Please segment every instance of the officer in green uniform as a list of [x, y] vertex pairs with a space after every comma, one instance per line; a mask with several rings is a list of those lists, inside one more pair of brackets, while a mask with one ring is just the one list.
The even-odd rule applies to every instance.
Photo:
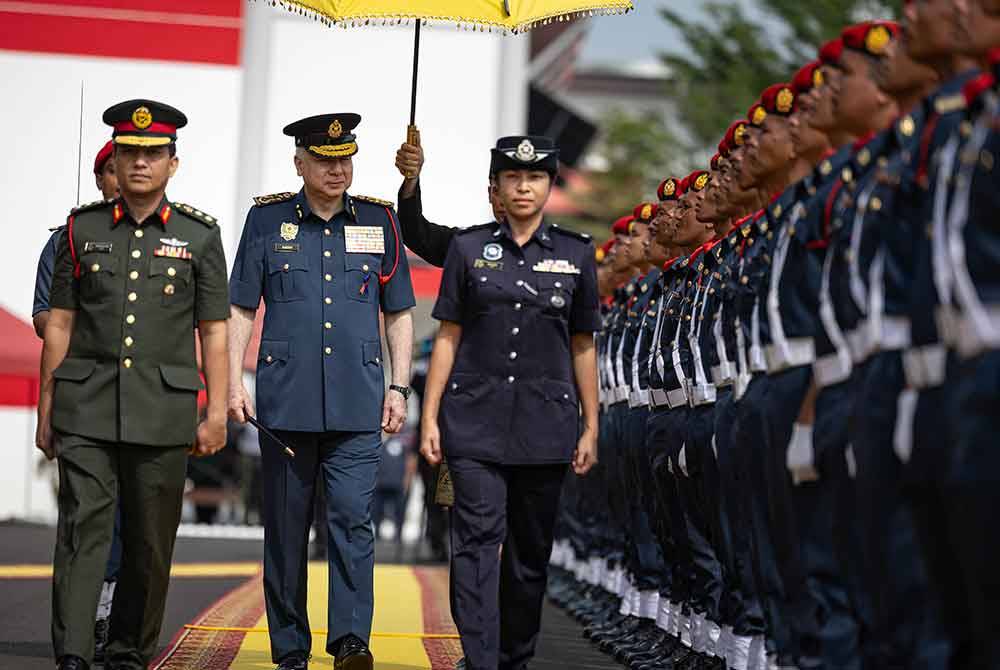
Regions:
[[[114, 600], [105, 666], [111, 670], [145, 669], [153, 655], [162, 623], [173, 546], [180, 515], [188, 452], [204, 455], [218, 452], [226, 442], [227, 322], [229, 311], [226, 265], [220, 233], [214, 219], [189, 206], [166, 200], [166, 184], [177, 169], [176, 130], [186, 124], [186, 116], [172, 107], [151, 100], [133, 100], [108, 108], [103, 118], [113, 131], [115, 169], [121, 197], [77, 208], [70, 215], [57, 252], [50, 299], [51, 314], [45, 330], [36, 444], [49, 458], [58, 456], [60, 477], [59, 518], [55, 553], [52, 628], [54, 651], [60, 670], [87, 670], [94, 652], [94, 617], [112, 538], [116, 499], [121, 499], [124, 553], [119, 578], [119, 596]], [[195, 327], [200, 337], [208, 399], [207, 420], [197, 424], [197, 394], [203, 388], [195, 358]]]

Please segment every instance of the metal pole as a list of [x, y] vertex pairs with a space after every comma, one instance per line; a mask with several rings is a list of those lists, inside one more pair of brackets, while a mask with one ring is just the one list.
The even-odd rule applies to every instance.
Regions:
[[415, 126], [415, 113], [417, 94], [420, 37], [421, 19], [417, 18], [415, 22], [414, 45], [413, 64], [412, 83], [411, 98], [410, 127]]
[[80, 204], [81, 179], [82, 161], [82, 135], [84, 104], [84, 82], [81, 80], [80, 93], [80, 109], [78, 135], [78, 155], [77, 178], [76, 201], [78, 207]]

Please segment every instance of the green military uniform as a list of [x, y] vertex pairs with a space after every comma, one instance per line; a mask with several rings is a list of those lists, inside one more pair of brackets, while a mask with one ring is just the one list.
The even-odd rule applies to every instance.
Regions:
[[[124, 553], [106, 656], [109, 668], [145, 668], [154, 652], [162, 621], [173, 545], [180, 516], [188, 448], [194, 443], [197, 423], [197, 394], [202, 386], [196, 363], [194, 329], [198, 322], [228, 319], [229, 305], [226, 263], [219, 229], [211, 216], [164, 198], [151, 216], [136, 222], [123, 199], [96, 203], [73, 210], [58, 251], [51, 292], [51, 308], [74, 310], [75, 322], [67, 356], [52, 374], [55, 380], [52, 420], [60, 472], [59, 521], [55, 561], [52, 631], [56, 658], [72, 655], [89, 661], [93, 653], [93, 620], [111, 541], [116, 499], [121, 496]], [[148, 103], [155, 116], [160, 108]]]

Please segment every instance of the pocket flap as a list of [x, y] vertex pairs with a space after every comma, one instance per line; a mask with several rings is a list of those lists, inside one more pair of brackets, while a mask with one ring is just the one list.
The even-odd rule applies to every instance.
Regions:
[[202, 382], [197, 369], [192, 367], [161, 364], [159, 367], [162, 379], [166, 385], [179, 390], [193, 391], [197, 392], [205, 388]]
[[345, 270], [355, 270], [365, 272], [378, 272], [380, 265], [380, 261], [378, 257], [369, 254], [357, 253], [345, 253]]
[[117, 272], [119, 261], [118, 257], [107, 253], [93, 252], [84, 254], [80, 258], [80, 267], [82, 275], [106, 273], [113, 275]]
[[287, 362], [290, 350], [289, 342], [281, 340], [262, 340], [258, 356], [258, 360], [268, 364], [272, 364], [276, 362]]
[[381, 365], [381, 343], [377, 341], [362, 342], [363, 354], [363, 363], [368, 364]]
[[83, 381], [90, 377], [96, 368], [97, 363], [97, 359], [75, 358], [66, 357], [63, 361], [53, 372], [53, 377], [56, 379], [72, 381]]
[[556, 401], [576, 404], [577, 402], [575, 387], [571, 384], [549, 379], [544, 381], [543, 386], [543, 390], [546, 400]]
[[309, 269], [308, 264], [308, 259], [304, 253], [270, 253], [267, 255], [268, 273], [272, 274], [280, 272], [301, 271], [306, 271]]
[[186, 259], [159, 257], [155, 257], [150, 260], [149, 273], [149, 277], [164, 276], [172, 280], [190, 281], [192, 269], [190, 260]]

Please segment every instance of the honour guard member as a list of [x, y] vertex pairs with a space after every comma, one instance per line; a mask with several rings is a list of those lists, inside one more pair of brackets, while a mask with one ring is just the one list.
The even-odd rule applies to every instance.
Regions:
[[452, 522], [451, 603], [465, 654], [464, 667], [478, 670], [523, 669], [534, 655], [560, 493], [569, 463], [578, 475], [586, 474], [595, 462], [597, 441], [597, 365], [593, 333], [600, 329], [594, 249], [588, 238], [550, 225], [542, 216], [558, 167], [558, 149], [549, 137], [520, 136], [500, 138], [492, 152], [494, 183], [507, 215], [505, 221], [459, 231], [450, 247], [434, 316], [443, 322], [435, 343], [424, 399], [421, 454], [434, 464], [446, 455], [456, 491]]
[[[405, 420], [413, 333], [411, 311], [415, 301], [396, 217], [390, 203], [347, 193], [353, 178], [353, 157], [358, 151], [354, 130], [361, 120], [357, 114], [326, 114], [307, 118], [285, 126], [284, 133], [295, 139], [295, 168], [305, 184], [299, 192], [258, 197], [249, 212], [230, 279], [233, 321], [230, 355], [234, 364], [229, 407], [231, 419], [241, 421], [254, 414], [253, 404], [243, 385], [239, 369], [249, 341], [256, 309], [263, 297], [266, 310], [255, 385], [260, 423], [271, 430], [260, 433], [264, 478], [265, 540], [264, 579], [272, 658], [282, 670], [306, 669], [313, 642], [306, 611], [307, 540], [317, 485], [326, 493], [330, 571], [327, 652], [334, 656], [337, 670], [372, 670], [373, 659], [368, 646], [373, 608], [374, 537], [370, 515], [383, 431], [397, 433]], [[379, 323], [383, 314], [391, 364], [391, 385], [386, 393]]]
[[[78, 208], [71, 213], [56, 256], [42, 364], [37, 444], [49, 457], [58, 457], [60, 470], [59, 521], [54, 566], [53, 641], [60, 670], [86, 670], [94, 654], [94, 620], [112, 540], [116, 502], [120, 499], [123, 521], [123, 554], [104, 665], [119, 670], [145, 669], [156, 648], [163, 616], [173, 545], [180, 516], [188, 452], [211, 454], [226, 446], [227, 308], [226, 263], [216, 220], [189, 206], [171, 202], [164, 196], [168, 181], [177, 170], [176, 131], [188, 121], [180, 111], [153, 100], [133, 100], [110, 107], [102, 118], [113, 127], [113, 159], [121, 196]], [[197, 393], [203, 386], [196, 366], [194, 325], [198, 330], [208, 394], [208, 419], [197, 424]]]
[[[120, 505], [116, 512], [114, 534], [95, 620], [95, 662], [104, 662], [104, 651], [107, 641], [111, 607], [121, 560]], [[39, 337], [44, 338], [45, 327], [49, 317], [49, 298], [54, 265], [59, 242], [65, 230], [66, 226], [60, 226], [54, 229], [40, 255], [36, 274], [35, 293], [33, 311], [33, 324]], [[114, 163], [111, 159], [114, 145], [110, 139], [100, 150], [95, 158], [94, 171], [96, 185], [105, 200], [110, 200], [118, 196], [118, 184], [114, 170]]]

